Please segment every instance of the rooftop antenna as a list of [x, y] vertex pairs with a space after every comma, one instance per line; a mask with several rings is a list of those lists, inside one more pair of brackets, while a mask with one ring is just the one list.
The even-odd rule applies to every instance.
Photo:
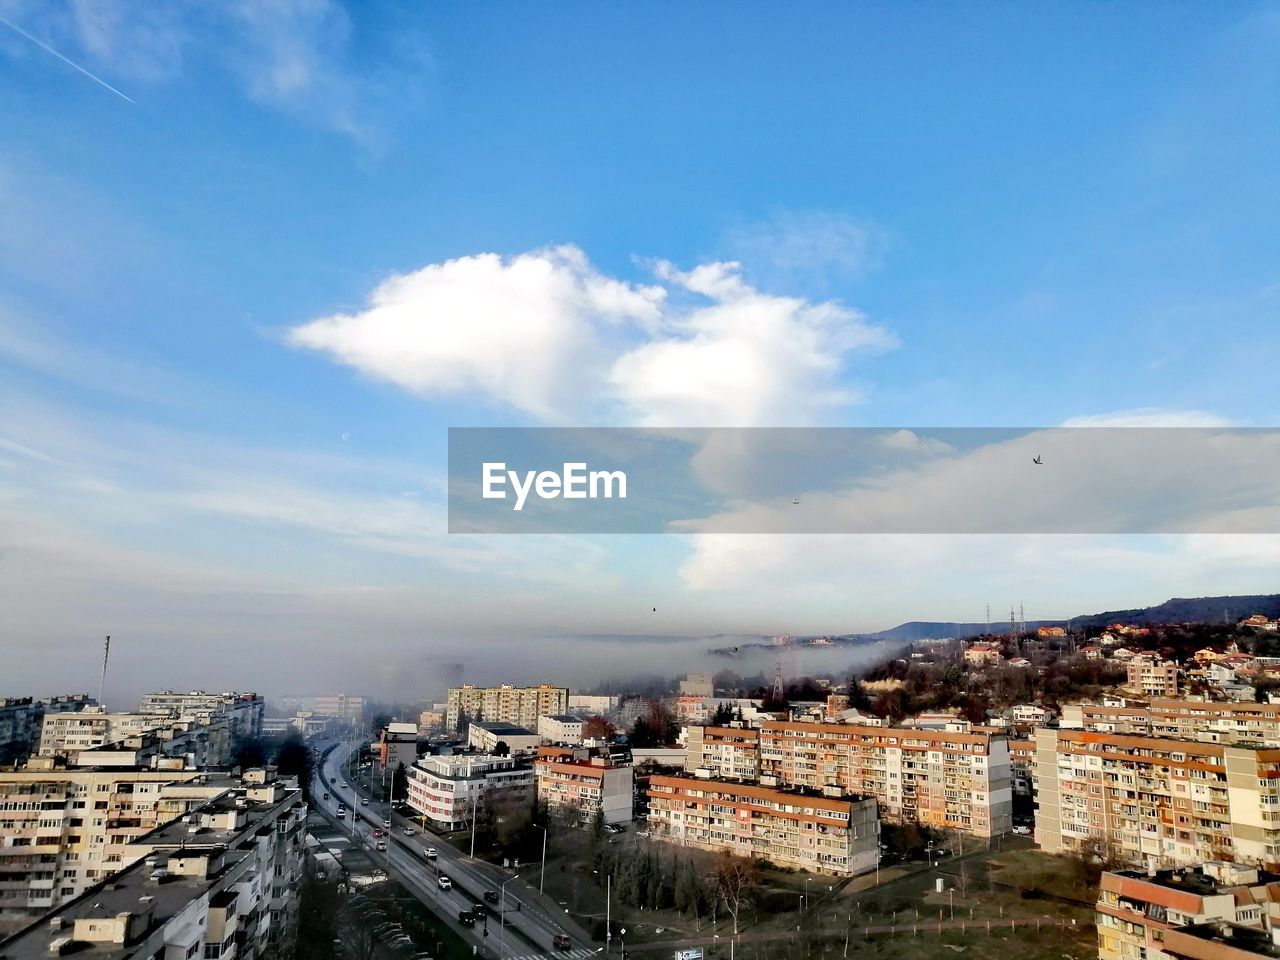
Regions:
[[986, 603], [986, 634], [989, 638], [991, 634], [991, 619], [990, 604]]
[[97, 699], [99, 706], [102, 706], [108, 665], [111, 635], [107, 635], [104, 642], [104, 651], [103, 660]]

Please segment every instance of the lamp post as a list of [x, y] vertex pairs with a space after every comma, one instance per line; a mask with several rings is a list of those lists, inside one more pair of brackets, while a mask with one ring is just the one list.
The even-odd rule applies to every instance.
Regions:
[[505, 888], [509, 883], [518, 878], [518, 875], [514, 874], [500, 885], [500, 933], [499, 960], [505, 955]]
[[531, 824], [536, 828], [542, 830], [543, 834], [539, 884], [539, 894], [543, 894], [543, 886], [545, 875], [545, 864], [548, 835], [548, 827]]

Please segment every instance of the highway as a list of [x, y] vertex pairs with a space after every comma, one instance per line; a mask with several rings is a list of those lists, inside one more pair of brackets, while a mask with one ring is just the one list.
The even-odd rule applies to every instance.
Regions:
[[[391, 813], [392, 827], [387, 833], [387, 852], [376, 852], [372, 831], [389, 815], [385, 804], [374, 802], [362, 806], [354, 786], [341, 787], [348, 778], [348, 759], [359, 744], [352, 742], [320, 743], [321, 750], [334, 746], [318, 766], [312, 786], [313, 804], [335, 818], [338, 804], [346, 804], [348, 811], [344, 826], [353, 831], [372, 860], [382, 861], [403, 880], [412, 893], [475, 946], [481, 955], [502, 960], [528, 960], [540, 956], [562, 960], [581, 960], [604, 951], [591, 944], [583, 930], [567, 916], [553, 914], [550, 901], [539, 899], [536, 890], [526, 884], [525, 879], [481, 860], [473, 860], [412, 820]], [[463, 928], [458, 921], [458, 913], [484, 902], [488, 919], [478, 919], [474, 928]], [[557, 933], [567, 933], [573, 942], [569, 949], [555, 950], [552, 941]], [[495, 891], [505, 900], [505, 910], [482, 899], [485, 891]], [[440, 890], [437, 880], [442, 875], [453, 881], [451, 891]], [[425, 858], [423, 850], [433, 846], [438, 853], [434, 862]], [[538, 864], [525, 867], [536, 881]], [[406, 827], [415, 831], [411, 837], [403, 834]]]

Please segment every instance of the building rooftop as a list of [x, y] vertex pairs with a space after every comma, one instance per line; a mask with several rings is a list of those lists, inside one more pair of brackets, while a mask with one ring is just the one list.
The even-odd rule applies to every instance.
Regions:
[[[537, 736], [536, 732], [514, 725], [502, 722], [472, 721], [471, 724], [497, 736]], [[575, 720], [577, 718], [567, 718]]]
[[563, 723], [583, 723], [582, 718], [566, 714], [554, 714], [548, 715], [548, 719]]
[[1280, 958], [1280, 948], [1271, 932], [1224, 922], [1192, 925], [1165, 931], [1164, 949], [1177, 955], [1207, 960], [1243, 960], [1248, 957]]

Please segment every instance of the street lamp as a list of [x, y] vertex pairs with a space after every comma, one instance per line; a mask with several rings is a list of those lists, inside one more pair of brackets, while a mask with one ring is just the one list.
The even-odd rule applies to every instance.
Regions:
[[543, 884], [545, 876], [545, 864], [548, 834], [548, 827], [535, 824], [530, 824], [536, 828], [542, 830], [544, 835], [542, 843], [542, 850], [540, 870], [539, 889], [539, 894], [543, 895]]
[[500, 884], [500, 935], [499, 960], [503, 957], [505, 950], [505, 887], [514, 880], [518, 879], [518, 875], [514, 875]]

